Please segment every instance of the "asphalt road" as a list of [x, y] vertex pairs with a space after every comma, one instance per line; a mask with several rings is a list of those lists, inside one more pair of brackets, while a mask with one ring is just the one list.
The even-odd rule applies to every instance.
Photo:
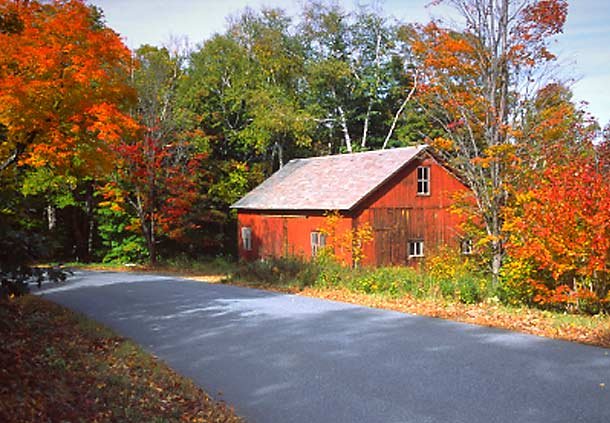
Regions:
[[610, 350], [476, 326], [309, 298], [159, 276], [137, 274], [77, 272], [66, 284], [46, 287], [41, 293], [45, 297], [88, 315], [141, 344], [181, 373], [191, 378], [212, 395], [234, 405], [238, 413], [253, 423], [313, 422], [418, 422], [485, 422], [579, 422], [610, 423]]

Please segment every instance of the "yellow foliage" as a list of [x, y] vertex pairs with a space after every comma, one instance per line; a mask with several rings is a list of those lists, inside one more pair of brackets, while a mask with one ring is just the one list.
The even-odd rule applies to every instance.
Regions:
[[458, 254], [455, 250], [448, 247], [443, 247], [437, 252], [429, 256], [425, 263], [426, 273], [433, 278], [439, 280], [453, 280], [458, 275], [464, 271], [464, 268], [468, 266], [468, 260]]
[[439, 150], [449, 151], [453, 150], [454, 146], [454, 145], [453, 141], [447, 138], [442, 137], [438, 137], [433, 140], [430, 143], [431, 146]]
[[338, 262], [345, 261], [345, 257], [340, 254], [342, 252], [348, 252], [351, 257], [353, 266], [358, 266], [365, 257], [364, 251], [365, 245], [373, 239], [373, 232], [370, 224], [366, 222], [358, 227], [340, 232], [338, 226], [342, 219], [341, 215], [337, 210], [326, 212], [324, 226], [320, 230], [327, 238], [327, 243], [323, 253]]

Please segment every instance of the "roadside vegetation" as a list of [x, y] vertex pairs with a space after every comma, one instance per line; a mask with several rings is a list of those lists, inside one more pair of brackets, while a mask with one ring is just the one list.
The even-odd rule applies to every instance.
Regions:
[[342, 265], [323, 254], [311, 263], [296, 258], [278, 259], [240, 263], [226, 282], [245, 286], [276, 290], [429, 316], [467, 322], [591, 344], [610, 348], [610, 327], [609, 304], [607, 300], [594, 302], [589, 298], [568, 297], [555, 299], [542, 296], [536, 289], [537, 282], [526, 288], [522, 282], [517, 283], [512, 279], [505, 278], [494, 288], [489, 274], [481, 270], [480, 263], [473, 257], [463, 258], [446, 250], [430, 258], [418, 268], [402, 267], [360, 268], [353, 269]]
[[296, 257], [239, 262], [223, 257], [194, 261], [183, 258], [175, 262], [167, 262], [155, 268], [146, 265], [125, 267], [118, 265], [87, 265], [81, 267], [96, 270], [120, 270], [167, 273], [203, 282], [222, 283], [346, 302], [367, 306], [494, 327], [610, 348], [610, 320], [607, 301], [594, 305], [574, 299], [567, 303], [540, 301], [534, 289], [526, 289], [509, 279], [503, 279], [496, 289], [492, 287], [491, 277], [481, 269], [479, 260], [474, 257], [464, 258], [447, 251], [436, 254], [418, 268], [406, 267], [353, 268], [337, 263], [327, 252], [312, 262]]
[[237, 422], [241, 421], [225, 403], [215, 401], [189, 380], [177, 374], [157, 359], [146, 353], [129, 340], [118, 336], [108, 329], [82, 316], [35, 296], [28, 295], [8, 301], [0, 301], [0, 392], [0, 421], [8, 423], [17, 422], [198, 422]]

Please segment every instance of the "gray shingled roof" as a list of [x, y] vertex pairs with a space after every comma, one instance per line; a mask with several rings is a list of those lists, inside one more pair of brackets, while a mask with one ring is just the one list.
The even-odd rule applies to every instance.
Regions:
[[426, 145], [415, 147], [409, 147], [349, 154], [345, 154], [304, 159], [296, 159], [292, 160], [253, 190], [230, 207], [237, 209], [277, 210], [349, 210], [377, 188], [423, 151]]

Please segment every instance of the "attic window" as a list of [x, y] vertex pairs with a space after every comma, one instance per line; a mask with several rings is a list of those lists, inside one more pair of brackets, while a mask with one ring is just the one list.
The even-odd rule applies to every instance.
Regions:
[[409, 258], [422, 257], [424, 256], [424, 244], [423, 240], [412, 240], [414, 241], [409, 241], [408, 245], [409, 249]]
[[430, 195], [430, 166], [421, 166], [417, 168], [417, 195]]
[[243, 249], [246, 251], [251, 251], [252, 249], [252, 231], [250, 227], [242, 227], [241, 230], [241, 234], [243, 245]]
[[318, 253], [320, 249], [326, 246], [326, 235], [322, 233], [317, 231], [313, 231], [310, 235], [311, 245], [311, 251], [312, 257], [315, 257]]

